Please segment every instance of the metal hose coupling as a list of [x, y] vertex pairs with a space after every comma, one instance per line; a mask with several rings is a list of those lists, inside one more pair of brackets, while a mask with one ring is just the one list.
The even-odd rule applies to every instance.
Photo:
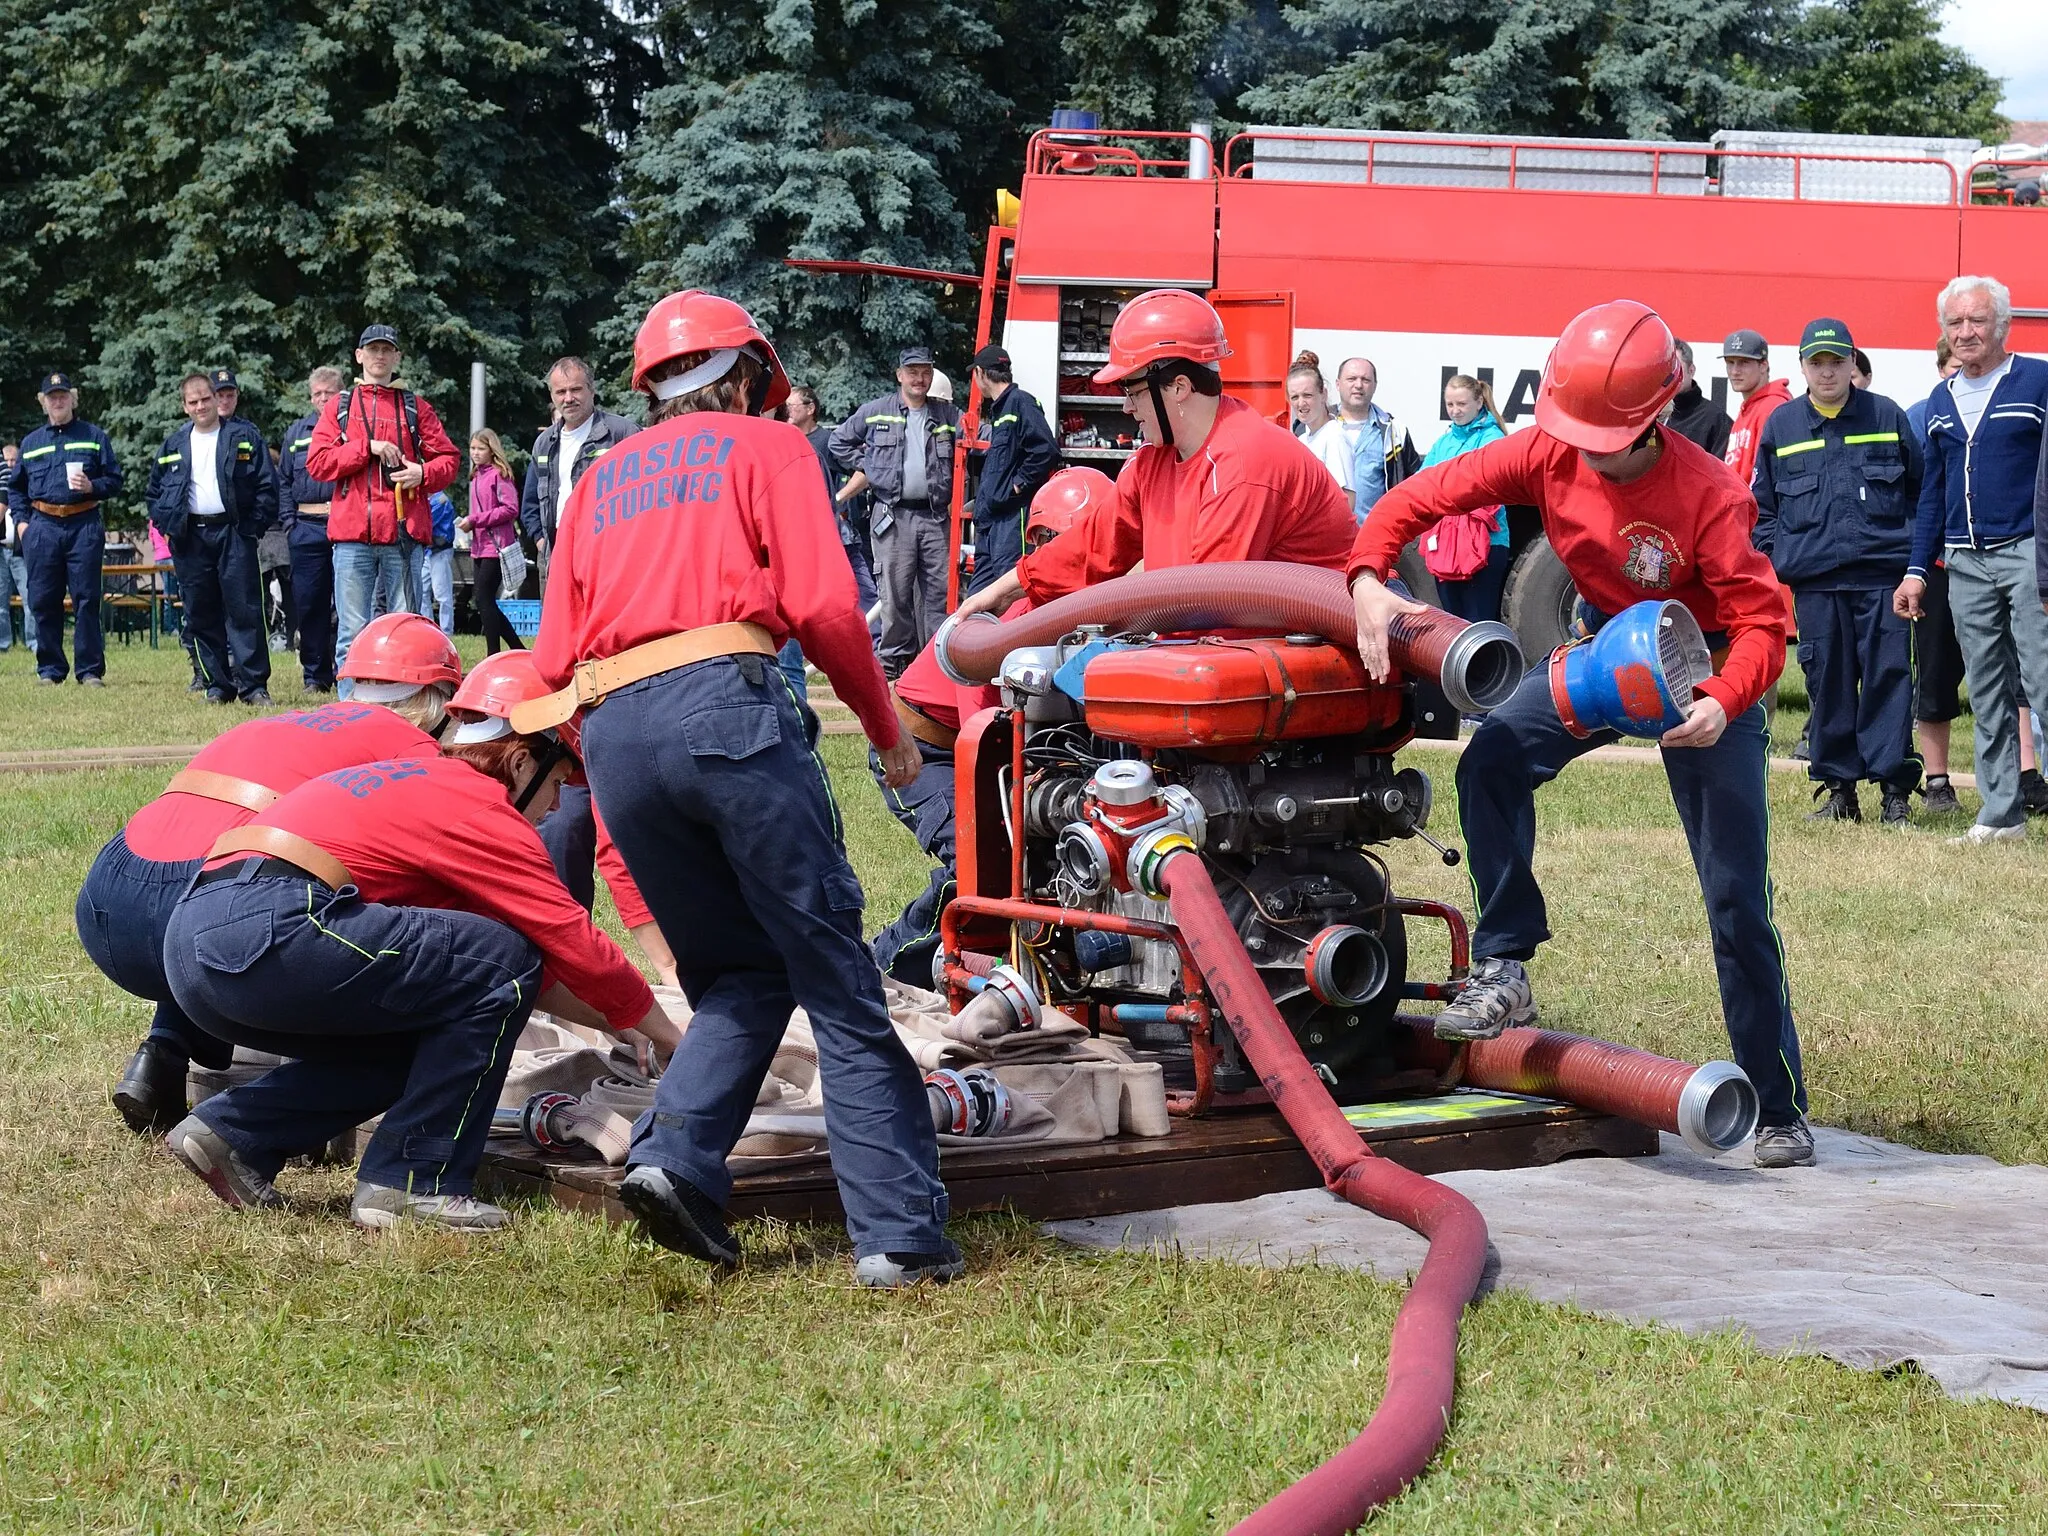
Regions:
[[944, 675], [957, 686], [968, 687], [985, 683], [987, 679], [965, 675], [949, 657], [949, 646], [955, 631], [964, 623], [977, 623], [998, 624], [1002, 622], [998, 616], [984, 612], [968, 614], [956, 610], [945, 618], [934, 635], [934, 657]]
[[1726, 1061], [1711, 1061], [1700, 1066], [1685, 1082], [1677, 1102], [1677, 1132], [1690, 1148], [1709, 1158], [1734, 1149], [1755, 1134], [1761, 1105], [1755, 1088], [1739, 1065]]
[[1505, 624], [1491, 620], [1471, 623], [1451, 638], [1445, 650], [1438, 679], [1448, 701], [1461, 714], [1481, 714], [1503, 705], [1518, 687], [1527, 666], [1517, 636]]

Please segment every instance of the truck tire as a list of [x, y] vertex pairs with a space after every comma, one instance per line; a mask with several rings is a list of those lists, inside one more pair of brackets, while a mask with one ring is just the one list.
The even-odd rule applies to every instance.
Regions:
[[1416, 542], [1412, 541], [1401, 550], [1397, 564], [1396, 575], [1407, 587], [1415, 600], [1433, 606], [1441, 606], [1435, 580], [1426, 567]]
[[1515, 631], [1527, 662], [1534, 667], [1570, 637], [1578, 594], [1570, 575], [1545, 538], [1539, 535], [1517, 556], [1505, 584], [1503, 598], [1503, 621]]

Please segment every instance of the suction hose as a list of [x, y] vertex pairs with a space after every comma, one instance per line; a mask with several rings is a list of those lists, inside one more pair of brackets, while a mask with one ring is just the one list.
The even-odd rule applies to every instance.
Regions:
[[1160, 876], [1176, 923], [1211, 993], [1272, 1100], [1321, 1171], [1327, 1187], [1360, 1207], [1408, 1226], [1430, 1240], [1428, 1253], [1397, 1318], [1392, 1335], [1385, 1393], [1366, 1427], [1351, 1444], [1237, 1525], [1234, 1536], [1334, 1536], [1352, 1529], [1421, 1473], [1445, 1433], [1455, 1388], [1456, 1349], [1461, 1312], [1480, 1284], [1487, 1248], [1487, 1230], [1478, 1209], [1454, 1190], [1372, 1155], [1308, 1063], [1247, 956], [1199, 855], [1178, 853], [1168, 857]]
[[[1264, 561], [1182, 566], [1124, 576], [1071, 594], [1007, 622], [985, 614], [949, 617], [937, 634], [936, 656], [943, 670], [962, 687], [994, 679], [1006, 654], [1017, 647], [1050, 644], [1084, 624], [1169, 633], [1224, 629], [1314, 633], [1354, 651], [1357, 644], [1355, 606], [1341, 573], [1327, 569]], [[1480, 713], [1504, 703], [1522, 679], [1526, 664], [1514, 632], [1497, 622], [1470, 623], [1434, 608], [1424, 613], [1398, 615], [1389, 630], [1391, 660], [1404, 671], [1437, 682], [1460, 713]]]

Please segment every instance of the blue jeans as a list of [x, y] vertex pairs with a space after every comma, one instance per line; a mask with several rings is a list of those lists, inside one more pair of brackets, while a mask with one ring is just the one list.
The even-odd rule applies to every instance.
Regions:
[[148, 1038], [178, 1056], [221, 1070], [230, 1064], [232, 1053], [227, 1045], [195, 1027], [175, 1002], [165, 971], [163, 948], [171, 913], [200, 867], [201, 860], [163, 862], [141, 858], [130, 850], [119, 831], [103, 847], [90, 868], [75, 903], [75, 923], [82, 947], [96, 966], [122, 990], [157, 1004]]
[[269, 684], [270, 662], [258, 578], [256, 541], [226, 523], [210, 525], [189, 521], [171, 546], [185, 613], [185, 629], [209, 696], [246, 697]]
[[337, 892], [309, 878], [260, 873], [264, 861], [249, 859], [229, 878], [196, 886], [174, 910], [166, 936], [165, 963], [174, 996], [198, 1026], [223, 1040], [295, 1058], [253, 1082], [207, 1100], [197, 1113], [261, 1175], [272, 1178], [290, 1154], [324, 1143], [381, 1112], [383, 1122], [360, 1161], [361, 1181], [428, 1194], [469, 1193], [517, 1039], [537, 996], [542, 961], [535, 946], [504, 923], [466, 912], [367, 903], [351, 885]]
[[22, 603], [22, 640], [32, 650], [36, 645], [36, 634], [33, 610], [28, 604], [26, 562], [21, 554], [0, 547], [0, 651], [10, 650], [16, 637], [10, 600], [18, 597]]
[[[1799, 1042], [1792, 1014], [1780, 940], [1772, 915], [1772, 884], [1768, 873], [1767, 734], [1761, 703], [1732, 720], [1714, 747], [1664, 750], [1663, 763], [1704, 896], [1721, 999], [1735, 1061], [1748, 1074], [1760, 1097], [1762, 1125], [1788, 1124], [1806, 1110]], [[1582, 740], [1571, 735], [1557, 716], [1545, 664], [1529, 672], [1512, 697], [1482, 722], [1459, 759], [1456, 775], [1462, 825], [1480, 917], [1472, 935], [1472, 956], [1528, 958], [1550, 936], [1544, 897], [1534, 874], [1535, 792], [1579, 756], [1620, 739], [1613, 731], [1597, 731]]]
[[23, 534], [23, 554], [26, 570], [27, 605], [33, 613], [38, 675], [60, 682], [68, 675], [64, 646], [64, 603], [67, 587], [73, 606], [75, 670], [79, 678], [104, 676], [105, 662], [101, 614], [104, 524], [98, 511], [57, 519], [37, 510]]
[[919, 1073], [889, 1021], [876, 964], [862, 940], [862, 891], [843, 849], [841, 825], [821, 761], [804, 746], [804, 726], [785, 680], [760, 658], [715, 658], [637, 682], [611, 694], [589, 714], [584, 732], [592, 788], [615, 840], [659, 927], [675, 948], [680, 981], [696, 1013], [646, 1115], [635, 1125], [628, 1163], [663, 1167], [724, 1205], [732, 1185], [726, 1164], [796, 1005], [807, 1009], [819, 1049], [830, 1152], [856, 1254], [939, 1251], [947, 1210], [930, 1115]]
[[1511, 562], [1509, 547], [1501, 545], [1490, 545], [1487, 565], [1469, 579], [1463, 581], [1437, 580], [1439, 603], [1445, 611], [1472, 622], [1500, 619], [1502, 595]]
[[[344, 663], [353, 638], [374, 617], [383, 612], [412, 609], [407, 562], [398, 545], [345, 541], [331, 544], [337, 621], [336, 663]], [[352, 692], [352, 684], [345, 679], [338, 684], [338, 695], [346, 699]], [[381, 594], [385, 606], [377, 606]]]
[[920, 741], [917, 745], [923, 764], [918, 778], [901, 790], [889, 789], [883, 780], [879, 756], [870, 749], [869, 764], [891, 813], [910, 831], [920, 847], [935, 863], [926, 886], [872, 943], [876, 963], [891, 976], [907, 984], [928, 989], [933, 988], [933, 959], [940, 945], [939, 917], [956, 890], [955, 767], [953, 753]]
[[454, 549], [450, 548], [427, 551], [426, 560], [426, 583], [423, 589], [432, 603], [432, 615], [444, 634], [452, 638], [454, 631]]

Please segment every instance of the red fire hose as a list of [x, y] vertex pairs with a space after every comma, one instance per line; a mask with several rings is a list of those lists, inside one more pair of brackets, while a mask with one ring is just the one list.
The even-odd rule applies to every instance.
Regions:
[[[1327, 569], [1261, 561], [1175, 567], [1126, 576], [1078, 591], [1007, 622], [988, 615], [954, 616], [941, 628], [936, 658], [957, 683], [984, 683], [995, 677], [1006, 654], [1017, 647], [1050, 644], [1085, 624], [1172, 633], [1227, 629], [1314, 633], [1348, 648], [1356, 649], [1356, 608], [1341, 573]], [[1472, 624], [1435, 609], [1395, 617], [1388, 633], [1392, 661], [1403, 671], [1439, 682], [1453, 705], [1466, 714], [1503, 704], [1524, 675], [1524, 658], [1512, 631], [1495, 622]]]
[[1487, 1249], [1487, 1228], [1477, 1208], [1454, 1190], [1372, 1155], [1309, 1065], [1252, 965], [1198, 854], [1169, 857], [1161, 882], [1190, 953], [1270, 1097], [1323, 1174], [1327, 1187], [1368, 1211], [1402, 1223], [1427, 1238], [1431, 1246], [1393, 1328], [1385, 1395], [1364, 1430], [1351, 1444], [1237, 1525], [1236, 1536], [1336, 1536], [1354, 1528], [1371, 1510], [1396, 1495], [1423, 1470], [1446, 1430], [1455, 1388], [1456, 1349], [1461, 1313], [1480, 1282]]

